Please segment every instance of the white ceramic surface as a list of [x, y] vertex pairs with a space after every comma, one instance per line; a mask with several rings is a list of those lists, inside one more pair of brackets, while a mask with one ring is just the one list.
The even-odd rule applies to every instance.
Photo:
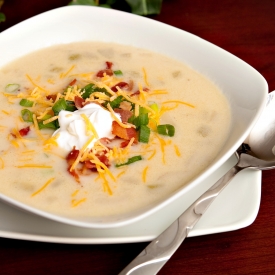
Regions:
[[47, 12], [29, 19], [5, 31], [0, 34], [0, 67], [18, 57], [38, 49], [56, 44], [87, 40], [97, 40], [132, 45], [145, 48], [168, 55], [186, 63], [215, 82], [223, 91], [228, 98], [232, 109], [233, 126], [227, 142], [209, 169], [199, 176], [187, 186], [161, 203], [133, 214], [98, 219], [88, 218], [66, 218], [32, 208], [0, 194], [0, 199], [13, 205], [50, 219], [77, 226], [93, 228], [108, 228], [123, 227], [143, 220], [162, 209], [166, 211], [175, 201], [180, 200], [190, 204], [204, 190], [202, 183], [229, 158], [247, 136], [264, 107], [268, 90], [266, 81], [256, 70], [238, 58], [210, 43], [198, 37], [184, 31], [144, 17], [109, 9], [84, 6], [68, 6]]
[[[131, 224], [117, 228], [101, 229], [82, 228], [63, 224], [21, 211], [0, 202], [0, 237], [35, 241], [61, 243], [76, 244], [101, 244], [128, 243], [148, 241], [152, 240], [166, 228], [188, 207], [188, 203], [184, 199], [178, 198], [161, 210], [157, 211], [145, 218]], [[190, 237], [229, 231], [240, 229], [250, 225], [255, 219], [259, 210], [261, 194], [261, 172], [254, 170], [244, 170], [226, 187], [221, 194], [213, 203], [195, 227], [190, 233]], [[191, 190], [188, 194], [193, 201], [197, 196], [197, 194], [208, 188], [236, 162], [235, 157], [232, 157], [226, 162], [200, 185], [198, 190]]]

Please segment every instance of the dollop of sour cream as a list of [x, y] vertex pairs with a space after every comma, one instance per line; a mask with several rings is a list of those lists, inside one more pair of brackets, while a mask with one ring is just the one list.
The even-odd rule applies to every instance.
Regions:
[[[98, 136], [97, 138], [95, 137], [89, 144], [87, 148], [92, 148], [97, 140], [104, 137], [111, 139], [115, 137], [112, 133], [112, 123], [114, 120], [112, 117], [110, 112], [106, 110], [102, 107], [94, 103], [90, 103], [82, 108], [73, 112], [65, 111], [64, 110], [60, 111], [58, 118], [60, 128], [53, 133], [53, 136], [56, 136], [56, 141], [59, 147], [69, 152], [74, 148], [80, 150], [86, 143], [91, 137], [91, 135], [87, 135], [87, 123], [81, 115], [85, 114], [93, 126]], [[121, 121], [120, 115], [116, 114], [117, 118]]]

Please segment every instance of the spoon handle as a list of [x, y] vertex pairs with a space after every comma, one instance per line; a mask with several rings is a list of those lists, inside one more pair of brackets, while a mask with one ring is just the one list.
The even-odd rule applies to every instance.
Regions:
[[209, 189], [203, 194], [174, 222], [162, 233], [147, 246], [134, 260], [119, 273], [119, 275], [152, 275], [156, 274], [175, 252], [186, 237], [208, 208], [212, 202], [228, 184], [234, 176], [245, 168], [241, 168], [237, 165], [232, 168]]

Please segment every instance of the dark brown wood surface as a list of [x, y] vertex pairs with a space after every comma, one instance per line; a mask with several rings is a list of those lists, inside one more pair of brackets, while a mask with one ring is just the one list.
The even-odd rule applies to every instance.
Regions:
[[[270, 91], [275, 90], [275, 0], [164, 0], [161, 15], [149, 16], [156, 20], [169, 24], [197, 35], [225, 49], [247, 62], [262, 74], [268, 82]], [[275, 274], [275, 171], [264, 171], [262, 178], [262, 198], [259, 213], [254, 223], [246, 228], [230, 232], [190, 238], [186, 239], [175, 254], [159, 273], [160, 275], [181, 274], [212, 274]], [[107, 275], [118, 274], [148, 243], [141, 243], [101, 245], [77, 245], [46, 243], [0, 238], [0, 274], [26, 274], [30, 275], [43, 274], [92, 274]], [[0, 32], [23, 20], [45, 11], [67, 5], [70, 0], [48, 0], [44, 1], [32, 0], [6, 0], [1, 10], [5, 13], [7, 18], [6, 22], [0, 24]]]

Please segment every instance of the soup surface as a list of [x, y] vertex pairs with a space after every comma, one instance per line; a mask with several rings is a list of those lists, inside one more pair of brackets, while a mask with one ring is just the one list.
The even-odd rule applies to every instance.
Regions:
[[[0, 151], [0, 192], [22, 202], [46, 211], [69, 216], [105, 216], [130, 212], [160, 201], [184, 186], [209, 166], [223, 145], [229, 133], [231, 118], [229, 103], [220, 90], [209, 80], [180, 62], [149, 51], [120, 45], [97, 42], [83, 42], [50, 47], [25, 56], [0, 69]], [[93, 106], [109, 117], [98, 116], [94, 121], [86, 111]], [[101, 130], [106, 130], [108, 134], [99, 134]], [[68, 119], [69, 123], [61, 124]]]

